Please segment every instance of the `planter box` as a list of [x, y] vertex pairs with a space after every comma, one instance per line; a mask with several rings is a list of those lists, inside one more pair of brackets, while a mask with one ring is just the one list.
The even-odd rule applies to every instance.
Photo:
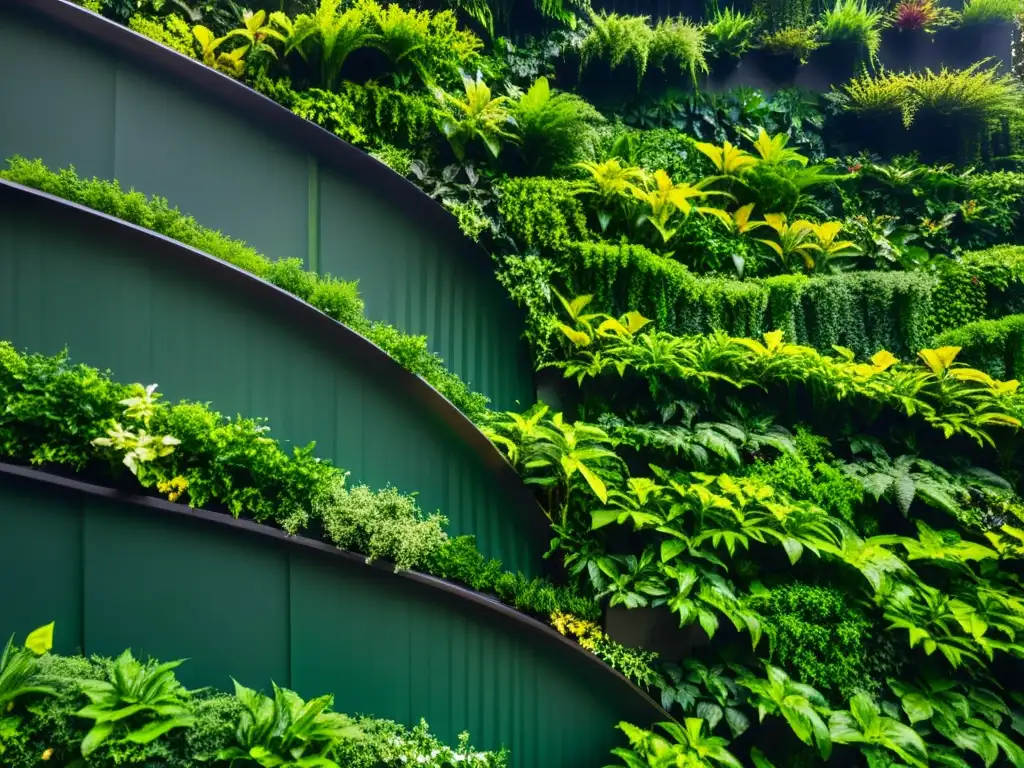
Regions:
[[611, 639], [629, 647], [638, 647], [657, 652], [663, 661], [677, 662], [689, 656], [694, 648], [708, 644], [709, 640], [702, 628], [696, 623], [680, 629], [678, 618], [665, 607], [630, 609], [620, 606], [606, 609], [605, 620], [605, 630]]
[[938, 71], [944, 67], [951, 69], [964, 69], [979, 61], [991, 57], [1002, 73], [1009, 72], [1012, 65], [1012, 43], [1016, 25], [1003, 23], [968, 26], [963, 28], [943, 28], [930, 35], [922, 31], [902, 31], [894, 29], [884, 30], [879, 59], [885, 69], [895, 71]]

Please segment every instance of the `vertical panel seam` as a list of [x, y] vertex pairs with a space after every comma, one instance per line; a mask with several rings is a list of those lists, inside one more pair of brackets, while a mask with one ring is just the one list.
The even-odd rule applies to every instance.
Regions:
[[308, 255], [308, 264], [310, 271], [321, 274], [320, 245], [320, 197], [318, 164], [317, 159], [310, 153], [307, 158], [308, 195], [307, 199], [308, 233], [307, 239]]

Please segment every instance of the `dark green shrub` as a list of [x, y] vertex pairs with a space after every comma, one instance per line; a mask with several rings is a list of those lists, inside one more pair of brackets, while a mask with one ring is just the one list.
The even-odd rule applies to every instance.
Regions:
[[859, 690], [872, 688], [868, 674], [869, 635], [873, 625], [856, 606], [850, 603], [847, 594], [835, 588], [796, 583], [774, 588], [765, 596], [757, 600], [759, 611], [766, 621], [766, 628], [771, 642], [773, 662], [790, 670], [802, 682], [847, 699]]
[[648, 130], [633, 130], [626, 132], [633, 144], [633, 163], [651, 171], [663, 168], [677, 182], [683, 181], [694, 182], [711, 175], [715, 172], [713, 166], [707, 156], [697, 150], [693, 139], [680, 131], [672, 129], [652, 129]]

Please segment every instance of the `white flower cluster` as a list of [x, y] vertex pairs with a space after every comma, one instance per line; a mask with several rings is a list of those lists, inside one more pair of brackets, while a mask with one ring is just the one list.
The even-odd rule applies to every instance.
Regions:
[[397, 737], [390, 740], [390, 744], [394, 749], [391, 765], [399, 766], [414, 765], [426, 768], [451, 768], [458, 766], [468, 768], [489, 768], [495, 765], [494, 755], [486, 752], [471, 751], [468, 747], [468, 736], [463, 734], [460, 738], [459, 749], [441, 745], [433, 746], [428, 751], [424, 751], [423, 735], [436, 744], [436, 740], [426, 734], [425, 730], [415, 729], [413, 733], [421, 738], [407, 740]]

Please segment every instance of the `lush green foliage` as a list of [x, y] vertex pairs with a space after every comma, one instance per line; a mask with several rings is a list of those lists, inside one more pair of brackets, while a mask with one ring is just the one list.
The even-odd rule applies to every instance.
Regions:
[[[811, 58], [826, 64], [851, 46], [874, 60], [886, 23], [900, 30], [893, 45], [910, 49], [919, 34], [1013, 19], [1017, 0], [968, 0], [962, 14], [930, 0], [907, 0], [880, 8], [851, 0], [817, 8], [807, 0], [756, 0], [750, 14], [710, 4], [704, 26], [690, 20], [591, 12], [583, 2], [447, 1], [451, 14], [360, 1], [234, 14], [213, 0], [190, 7], [191, 39], [172, 16], [183, 4], [103, 0], [102, 11], [247, 83], [409, 176], [457, 217], [464, 231], [493, 252], [501, 283], [529, 312], [527, 335], [537, 359], [567, 374], [555, 391], [565, 414], [540, 407], [488, 421], [489, 435], [537, 492], [553, 527], [552, 552], [569, 571], [568, 588], [506, 572], [394, 489], [346, 488], [339, 473], [300, 489], [300, 503], [267, 518], [294, 530], [317, 524], [340, 546], [472, 585], [548, 622], [655, 695], [678, 721], [657, 732], [623, 725], [630, 747], [616, 753], [628, 765], [863, 766], [1022, 765], [1020, 697], [998, 685], [1019, 674], [1024, 607], [1018, 560], [1024, 551], [1019, 385], [995, 380], [1018, 374], [1024, 198], [1020, 86], [984, 61], [962, 70], [865, 73], [826, 97], [785, 89], [771, 97], [746, 87], [723, 94], [694, 91], [693, 81], [746, 52], [781, 72]], [[130, 416], [95, 383], [81, 397], [121, 424], [82, 442], [93, 422], [55, 396], [45, 417], [19, 396], [15, 411], [67, 432], [67, 440], [35, 442], [62, 462], [99, 453], [152, 483], [153, 473], [202, 447], [149, 405], [153, 392], [133, 391]], [[683, 627], [652, 650], [625, 648], [599, 623], [605, 606], [671, 615]], [[419, 346], [377, 326], [392, 354], [418, 371]], [[283, 263], [268, 279], [309, 289], [298, 264]], [[487, 44], [455, 23], [458, 16], [487, 31], [515, 32]], [[338, 289], [338, 309], [359, 317], [357, 294]], [[168, 495], [190, 493], [184, 476], [163, 481]]]
[[835, 6], [824, 13], [821, 20], [820, 37], [825, 42], [852, 42], [862, 47], [872, 61], [876, 59], [881, 43], [881, 29], [883, 14], [881, 10], [870, 8], [865, 0], [836, 0]]
[[0, 754], [8, 768], [35, 768], [42, 763], [105, 765], [138, 765], [184, 768], [188, 766], [250, 764], [288, 768], [317, 765], [323, 768], [382, 768], [416, 764], [434, 768], [474, 767], [500, 768], [506, 764], [507, 752], [480, 752], [471, 747], [467, 733], [453, 749], [429, 734], [425, 721], [410, 731], [391, 721], [349, 717], [332, 711], [333, 695], [304, 701], [293, 692], [273, 686], [273, 698], [235, 683], [235, 696], [206, 689], [187, 692], [175, 678], [173, 669], [182, 663], [137, 662], [127, 650], [118, 659], [69, 657], [47, 654], [48, 645], [35, 650], [8, 647], [11, 653], [32, 659], [37, 675], [51, 686], [26, 691], [0, 718]]
[[936, 73], [929, 70], [923, 73], [896, 73], [886, 72], [876, 75], [865, 73], [843, 86], [842, 91], [848, 100], [847, 108], [857, 113], [886, 114], [899, 114], [907, 128], [917, 119], [929, 116], [949, 116], [965, 121], [983, 121], [1019, 115], [1022, 104], [1021, 86], [1009, 75], [1000, 75], [994, 67], [984, 68], [987, 61], [977, 63], [964, 70], [942, 70]]
[[1015, 0], [967, 0], [961, 12], [961, 25], [966, 26], [978, 24], [1011, 23], [1017, 19], [1021, 12], [1021, 4]]
[[356, 284], [306, 270], [301, 260], [294, 258], [271, 261], [246, 244], [204, 227], [159, 196], [150, 198], [134, 190], [124, 191], [117, 182], [81, 179], [71, 167], [55, 172], [49, 170], [41, 162], [13, 158], [8, 161], [9, 169], [0, 172], [2, 178], [37, 189], [94, 209], [172, 238], [253, 274], [295, 295], [337, 320], [360, 332], [387, 352], [405, 367], [424, 378], [471, 418], [481, 418], [486, 411], [486, 398], [470, 390], [457, 376], [446, 369], [442, 360], [427, 349], [425, 337], [408, 335], [385, 323], [368, 321], [363, 314], [363, 305]]
[[219, 509], [299, 533], [315, 522], [335, 545], [363, 553], [370, 559], [387, 558], [398, 568], [419, 568], [499, 596], [503, 601], [543, 618], [558, 610], [592, 619], [598, 608], [574, 591], [504, 571], [500, 562], [483, 560], [472, 537], [447, 538], [443, 515], [424, 515], [411, 498], [389, 488], [376, 493], [362, 486], [346, 490], [344, 473], [314, 456], [312, 445], [285, 453], [260, 421], [242, 418], [227, 419], [205, 405], [193, 403], [163, 404], [154, 387], [126, 386], [112, 382], [108, 375], [83, 365], [71, 365], [66, 356], [19, 355], [8, 343], [0, 343], [0, 452], [7, 460], [47, 467], [65, 466], [133, 484], [124, 467], [134, 476], [134, 482], [178, 502]]

